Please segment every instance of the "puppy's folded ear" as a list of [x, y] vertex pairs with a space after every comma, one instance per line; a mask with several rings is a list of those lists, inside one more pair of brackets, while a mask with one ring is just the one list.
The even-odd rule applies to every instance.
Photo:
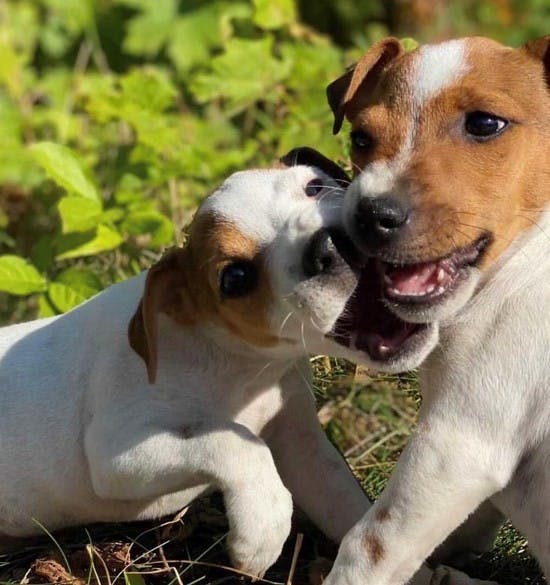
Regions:
[[150, 268], [146, 278], [143, 296], [129, 324], [128, 335], [130, 346], [145, 362], [147, 369], [148, 379], [151, 384], [155, 383], [157, 368], [157, 356], [158, 314], [162, 312], [173, 314], [181, 314], [185, 307], [185, 249], [176, 249], [169, 252]]
[[550, 35], [547, 35], [526, 43], [522, 48], [526, 52], [531, 56], [540, 61], [541, 61], [544, 67], [545, 75], [545, 81], [550, 88]]
[[404, 48], [398, 39], [391, 37], [375, 42], [356, 65], [351, 67], [347, 72], [329, 85], [326, 90], [328, 101], [334, 115], [333, 133], [336, 134], [340, 131], [349, 102], [355, 97], [359, 89], [369, 91], [373, 89], [380, 74], [387, 64], [404, 53]]
[[350, 178], [347, 174], [339, 165], [316, 150], [309, 147], [297, 147], [286, 154], [279, 160], [288, 167], [300, 165], [312, 166], [321, 170], [329, 176], [334, 179], [343, 186], [347, 186], [350, 182]]

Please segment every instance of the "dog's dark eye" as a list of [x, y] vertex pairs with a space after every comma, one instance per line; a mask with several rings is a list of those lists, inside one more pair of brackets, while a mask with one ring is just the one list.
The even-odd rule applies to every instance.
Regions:
[[313, 197], [317, 195], [321, 192], [324, 187], [323, 181], [318, 178], [310, 180], [305, 187], [305, 192], [308, 197]]
[[508, 124], [508, 121], [495, 115], [486, 112], [477, 111], [466, 114], [465, 122], [465, 129], [468, 134], [479, 140], [488, 139], [498, 135], [505, 129]]
[[361, 131], [352, 131], [350, 136], [352, 147], [358, 149], [362, 150], [370, 148], [373, 146], [373, 139], [370, 135], [365, 132]]
[[225, 266], [222, 271], [220, 277], [220, 290], [223, 297], [228, 298], [236, 298], [246, 295], [254, 289], [257, 283], [258, 277], [257, 269], [251, 262], [243, 261], [237, 261]]

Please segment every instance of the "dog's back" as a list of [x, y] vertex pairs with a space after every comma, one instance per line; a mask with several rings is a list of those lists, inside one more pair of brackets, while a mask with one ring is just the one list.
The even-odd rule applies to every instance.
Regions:
[[[0, 486], [0, 532], [14, 533], [11, 525], [21, 527], [22, 519], [18, 517], [19, 510], [25, 509], [26, 524], [31, 523], [26, 502], [48, 502], [47, 510], [35, 509], [33, 515], [47, 522], [50, 514], [59, 519], [59, 514], [51, 504], [59, 501], [59, 509], [69, 510], [68, 501], [79, 507], [85, 502], [87, 507], [94, 496], [86, 470], [82, 421], [90, 421], [92, 411], [87, 400], [87, 391], [91, 384], [97, 386], [100, 376], [107, 380], [121, 370], [116, 365], [122, 359], [132, 359], [140, 369], [142, 364], [128, 346], [126, 331], [131, 309], [137, 305], [145, 277], [141, 276], [115, 286], [65, 315], [2, 328], [0, 336], [0, 472], [2, 479]], [[95, 367], [99, 360], [103, 364], [100, 371]], [[38, 527], [28, 526], [33, 532]], [[18, 472], [12, 472], [15, 464]], [[67, 516], [67, 525], [72, 523]]]

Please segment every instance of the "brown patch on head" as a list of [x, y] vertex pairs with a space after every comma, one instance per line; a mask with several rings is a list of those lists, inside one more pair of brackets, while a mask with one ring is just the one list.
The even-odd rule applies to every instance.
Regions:
[[[271, 346], [277, 344], [278, 338], [270, 329], [268, 312], [272, 301], [272, 292], [259, 247], [256, 241], [240, 232], [234, 224], [208, 213], [198, 214], [193, 221], [187, 247], [168, 252], [148, 273], [143, 297], [129, 325], [130, 346], [146, 361], [150, 383], [155, 381], [157, 358], [157, 327], [158, 313], [165, 313], [184, 327], [202, 322], [209, 322], [224, 328], [233, 335], [253, 345], [260, 346]], [[220, 289], [220, 274], [224, 267], [234, 261], [245, 261], [253, 264], [258, 274], [257, 284], [251, 292], [238, 298], [223, 298]]]
[[376, 513], [375, 517], [377, 521], [382, 522], [388, 521], [391, 517], [391, 516], [390, 512], [388, 508], [380, 508]]
[[[191, 229], [189, 241], [189, 254], [194, 273], [193, 281], [190, 286], [191, 294], [196, 302], [196, 308], [201, 320], [217, 324], [224, 327], [234, 335], [254, 345], [263, 346], [271, 346], [277, 343], [278, 338], [270, 329], [269, 312], [273, 299], [269, 278], [264, 264], [263, 253], [256, 240], [244, 234], [231, 222], [208, 213], [196, 217]], [[258, 274], [257, 286], [250, 293], [238, 298], [223, 298], [219, 285], [221, 273], [224, 267], [235, 261], [245, 261], [253, 264]]]
[[389, 37], [374, 44], [360, 60], [360, 61], [342, 76], [330, 84], [327, 88], [327, 98], [335, 118], [333, 132], [338, 133], [341, 128], [344, 117], [348, 115], [348, 110], [356, 105], [358, 99], [372, 91], [385, 67], [394, 59], [403, 54], [404, 50], [398, 39]]
[[[373, 87], [360, 86], [345, 113], [354, 129], [371, 137], [372, 147], [352, 150], [352, 164], [359, 171], [375, 161], [392, 161], [401, 152], [406, 138], [411, 141], [406, 159], [395, 173], [395, 183], [387, 195], [403, 201], [410, 211], [409, 219], [398, 240], [388, 245], [387, 257], [393, 257], [404, 263], [432, 260], [446, 256], [456, 249], [468, 247], [487, 234], [492, 242], [479, 264], [483, 268], [489, 266], [518, 235], [532, 227], [541, 211], [550, 201], [550, 61], [549, 36], [517, 49], [508, 48], [488, 39], [470, 38], [465, 41], [466, 68], [456, 80], [452, 80], [419, 106], [411, 92], [415, 89], [415, 60], [419, 59], [419, 51], [404, 55], [387, 63]], [[510, 122], [500, 135], [485, 141], [476, 141], [465, 130], [466, 116], [474, 112], [486, 112]]]
[[378, 564], [385, 556], [385, 551], [382, 544], [380, 540], [377, 536], [367, 533], [363, 539], [363, 544], [367, 554], [374, 565]]

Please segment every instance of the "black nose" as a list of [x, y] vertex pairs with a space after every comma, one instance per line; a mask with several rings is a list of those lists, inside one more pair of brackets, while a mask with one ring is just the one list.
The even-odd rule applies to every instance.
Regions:
[[338, 252], [329, 232], [325, 229], [319, 229], [313, 236], [307, 245], [303, 258], [303, 271], [307, 277], [312, 277], [333, 272], [337, 266], [343, 263], [343, 259]]
[[398, 238], [407, 222], [409, 218], [410, 211], [407, 205], [398, 199], [391, 197], [380, 197], [374, 198], [362, 197], [358, 202], [355, 214], [355, 227], [357, 236], [369, 246], [378, 246], [390, 243]]

